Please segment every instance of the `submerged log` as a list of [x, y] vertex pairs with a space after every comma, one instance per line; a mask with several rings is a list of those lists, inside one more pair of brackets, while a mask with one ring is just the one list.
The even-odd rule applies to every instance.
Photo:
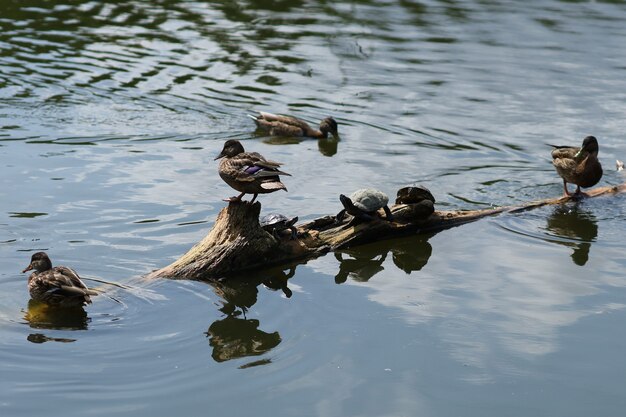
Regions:
[[[298, 226], [298, 239], [292, 239], [288, 236], [276, 238], [261, 228], [259, 221], [261, 205], [258, 201], [252, 204], [245, 202], [231, 203], [220, 211], [213, 227], [205, 238], [172, 264], [151, 273], [148, 277], [157, 277], [179, 279], [217, 279], [256, 268], [265, 268], [304, 259], [311, 259], [330, 251], [382, 240], [422, 233], [432, 233], [505, 212], [514, 213], [549, 205], [563, 204], [576, 198], [564, 196], [512, 206], [507, 206], [490, 209], [460, 211], [433, 211], [432, 202], [426, 201], [416, 204], [398, 204], [391, 207], [393, 222], [381, 219], [353, 224], [348, 219], [338, 222], [334, 216], [325, 216]], [[625, 184], [595, 188], [586, 192], [587, 198], [626, 192]]]

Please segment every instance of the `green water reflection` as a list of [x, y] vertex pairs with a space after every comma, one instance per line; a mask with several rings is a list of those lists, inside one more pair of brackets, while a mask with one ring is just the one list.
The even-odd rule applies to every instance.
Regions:
[[[30, 328], [41, 330], [87, 330], [90, 320], [86, 312], [83, 307], [67, 308], [63, 308], [51, 306], [31, 299], [28, 304], [24, 317]], [[42, 343], [52, 341], [67, 343], [68, 342], [73, 342], [77, 339], [69, 338], [63, 338], [48, 336], [39, 332], [28, 334], [27, 340], [34, 343]]]

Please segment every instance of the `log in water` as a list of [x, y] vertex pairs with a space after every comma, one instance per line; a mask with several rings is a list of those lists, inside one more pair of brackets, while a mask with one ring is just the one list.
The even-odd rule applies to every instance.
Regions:
[[[524, 211], [548, 205], [562, 204], [580, 197], [562, 196], [519, 205], [479, 210], [457, 211], [432, 211], [432, 206], [428, 200], [417, 204], [398, 204], [391, 207], [393, 221], [384, 220], [384, 213], [380, 210], [381, 218], [367, 222], [353, 223], [349, 217], [339, 222], [334, 216], [325, 216], [298, 226], [298, 239], [292, 239], [288, 236], [276, 238], [261, 228], [259, 221], [261, 202], [249, 203], [245, 202], [231, 203], [220, 211], [213, 227], [204, 239], [173, 263], [153, 272], [148, 276], [178, 279], [216, 279], [255, 268], [264, 268], [304, 259], [311, 259], [333, 250], [420, 233], [432, 233], [498, 214]], [[626, 183], [615, 186], [600, 187], [585, 192], [587, 198], [626, 192]]]

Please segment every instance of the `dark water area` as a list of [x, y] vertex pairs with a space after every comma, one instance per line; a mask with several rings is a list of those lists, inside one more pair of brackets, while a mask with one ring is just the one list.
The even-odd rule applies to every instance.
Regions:
[[[481, 209], [561, 195], [563, 186], [551, 164], [548, 143], [579, 145], [587, 134], [598, 137], [604, 173], [600, 185], [622, 184], [626, 177], [615, 169], [615, 159], [626, 160], [626, 1], [240, 1], [83, 1], [5, 0], [0, 5], [0, 416], [133, 416], [210, 415], [337, 416], [619, 416], [626, 407], [626, 340], [625, 219], [625, 196], [604, 197], [490, 218], [435, 234], [381, 242], [221, 282], [145, 279], [145, 274], [176, 259], [207, 233], [232, 190], [218, 177], [215, 159], [226, 139], [239, 139], [247, 149], [284, 163], [288, 191], [259, 196], [263, 213], [280, 212], [304, 221], [340, 211], [338, 196], [369, 185], [394, 196], [398, 188], [417, 181], [431, 188], [439, 209]], [[60, 311], [29, 300], [24, 270], [33, 252], [48, 251], [53, 263], [71, 266], [101, 294], [85, 309]], [[272, 138], [257, 132], [247, 115], [259, 110], [296, 115], [314, 123], [331, 114], [339, 123], [339, 140]]]

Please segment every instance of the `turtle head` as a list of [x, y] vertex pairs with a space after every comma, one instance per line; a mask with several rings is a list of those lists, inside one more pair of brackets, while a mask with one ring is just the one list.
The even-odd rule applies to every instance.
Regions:
[[349, 211], [350, 210], [355, 208], [355, 207], [351, 199], [345, 195], [344, 194], [340, 194], [339, 198], [341, 202], [345, 209]]

